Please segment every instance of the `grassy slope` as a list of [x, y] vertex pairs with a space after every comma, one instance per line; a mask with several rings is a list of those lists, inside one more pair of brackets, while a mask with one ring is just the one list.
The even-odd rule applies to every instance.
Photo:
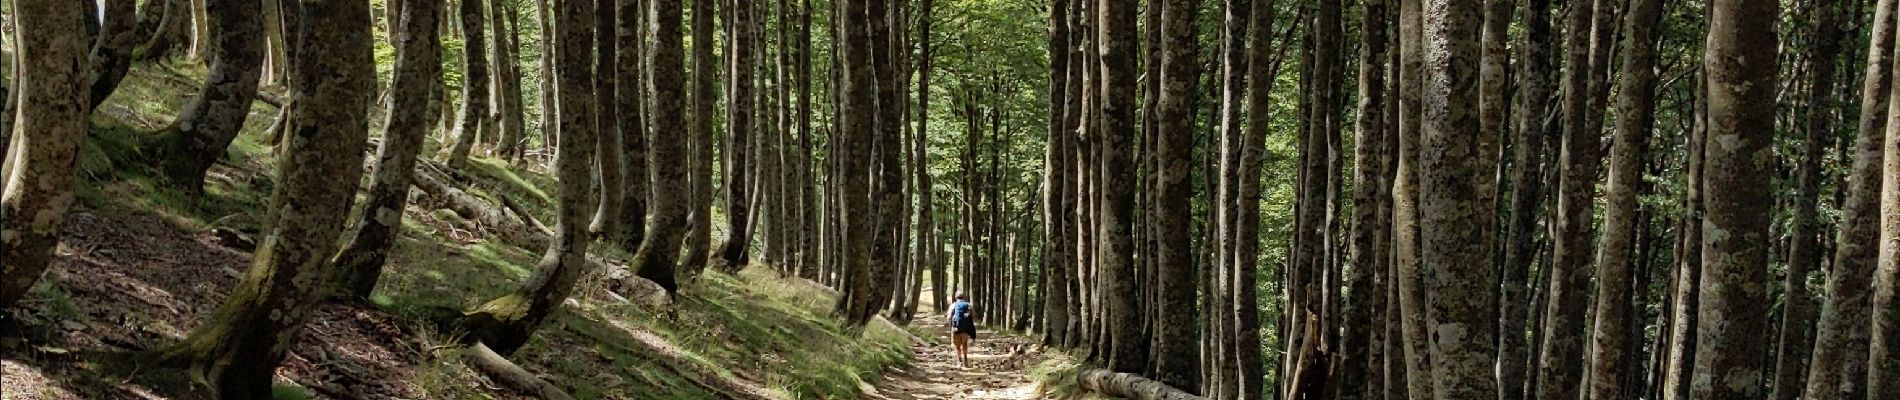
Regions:
[[[107, 398], [155, 396], [186, 398], [203, 396], [176, 374], [124, 363], [127, 354], [175, 341], [209, 314], [245, 264], [248, 254], [215, 247], [205, 230], [219, 226], [255, 233], [269, 196], [272, 149], [263, 134], [278, 110], [260, 102], [226, 162], [214, 168], [203, 199], [191, 199], [157, 184], [136, 150], [148, 132], [168, 123], [192, 88], [162, 70], [140, 67], [94, 119], [95, 128], [82, 153], [81, 213], [81, 238], [69, 233], [61, 261], [40, 285], [10, 334], [19, 338], [2, 341], [8, 398]], [[872, 325], [863, 336], [843, 330], [826, 314], [832, 301], [828, 291], [805, 282], [785, 280], [756, 268], [736, 276], [710, 274], [688, 284], [672, 311], [650, 310], [602, 299], [597, 278], [583, 281], [582, 298], [570, 303], [513, 359], [582, 398], [722, 398], [713, 382], [748, 382], [788, 398], [853, 398], [861, 382], [908, 360], [908, 333], [887, 324]], [[371, 310], [328, 305], [316, 316], [279, 376], [282, 398], [302, 398], [333, 390], [389, 394], [412, 398], [489, 398], [514, 396], [468, 370], [451, 353], [437, 348], [448, 338], [428, 321], [446, 311], [464, 309], [516, 287], [529, 273], [540, 252], [488, 241], [481, 230], [448, 214], [412, 205]], [[473, 171], [475, 194], [510, 196], [545, 221], [551, 221], [551, 178], [478, 158]], [[157, 296], [117, 288], [143, 288]]]

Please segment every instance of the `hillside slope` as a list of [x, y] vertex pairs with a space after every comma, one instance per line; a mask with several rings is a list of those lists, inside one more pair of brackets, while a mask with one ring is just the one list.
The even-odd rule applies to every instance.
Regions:
[[[243, 135], [213, 171], [201, 198], [191, 198], [158, 183], [138, 149], [151, 132], [165, 126], [191, 91], [199, 72], [139, 67], [94, 118], [94, 128], [82, 152], [81, 204], [72, 214], [54, 266], [19, 308], [0, 318], [0, 388], [6, 399], [198, 399], [206, 395], [178, 370], [140, 363], [146, 352], [176, 342], [208, 316], [249, 265], [247, 233], [256, 232], [270, 192], [273, 163], [269, 129], [279, 110], [263, 100], [255, 104]], [[666, 309], [636, 305], [603, 290], [602, 271], [592, 271], [579, 293], [512, 360], [579, 397], [608, 399], [855, 398], [879, 373], [908, 362], [913, 335], [887, 323], [873, 323], [863, 335], [842, 329], [828, 314], [833, 300], [828, 290], [805, 281], [779, 278], [767, 268], [751, 268], [735, 276], [711, 273], [686, 283], [678, 300]], [[441, 209], [441, 202], [417, 193], [371, 307], [323, 305], [278, 373], [278, 398], [514, 398], [519, 396], [468, 368], [436, 322], [512, 288], [528, 276], [540, 250], [504, 245], [491, 230]], [[532, 167], [514, 168], [480, 157], [461, 174], [470, 193], [489, 199], [510, 198], [538, 220], [550, 220], [552, 180]], [[611, 263], [622, 256], [611, 250], [596, 254]], [[426, 158], [441, 144], [433, 137]]]

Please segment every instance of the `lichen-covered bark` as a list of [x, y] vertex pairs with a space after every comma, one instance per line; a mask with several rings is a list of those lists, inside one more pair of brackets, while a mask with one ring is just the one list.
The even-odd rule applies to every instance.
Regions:
[[[734, 272], [744, 268], [749, 261], [751, 236], [751, 192], [749, 187], [751, 140], [755, 133], [754, 54], [752, 25], [757, 23], [753, 7], [741, 1], [728, 14], [731, 19], [727, 51], [728, 89], [726, 140], [722, 155], [725, 190], [725, 213], [727, 217], [727, 239], [718, 253], [728, 272]], [[865, 148], [861, 156], [870, 156], [868, 135]], [[866, 104], [865, 112], [871, 112], [875, 104]], [[875, 85], [867, 79], [862, 85]], [[870, 68], [868, 57], [863, 67]]]
[[138, 24], [134, 29], [141, 36], [132, 53], [133, 58], [142, 61], [148, 61], [171, 55], [176, 43], [184, 38], [184, 32], [191, 24], [191, 17], [188, 13], [187, 0], [158, 0], [148, 2], [138, 10]]
[[1478, 399], [1496, 396], [1494, 324], [1492, 307], [1497, 279], [1489, 254], [1495, 234], [1494, 202], [1489, 197], [1495, 192], [1496, 132], [1485, 131], [1478, 122], [1479, 41], [1483, 11], [1479, 0], [1427, 0], [1424, 6], [1424, 76], [1421, 98], [1423, 106], [1419, 147], [1418, 191], [1419, 242], [1426, 278], [1433, 385], [1436, 399]]
[[1628, 371], [1633, 367], [1640, 367], [1640, 356], [1631, 353], [1633, 343], [1642, 341], [1641, 337], [1632, 337], [1631, 325], [1636, 321], [1632, 295], [1633, 266], [1638, 237], [1644, 224], [1639, 197], [1646, 186], [1642, 182], [1647, 163], [1647, 149], [1653, 123], [1657, 57], [1661, 3], [1657, 0], [1633, 0], [1623, 26], [1628, 44], [1623, 47], [1623, 64], [1617, 110], [1619, 116], [1612, 147], [1603, 232], [1597, 257], [1598, 270], [1595, 292], [1595, 325], [1591, 333], [1589, 399], [1623, 399], [1640, 396], [1638, 389], [1628, 386]]
[[1136, 129], [1135, 110], [1138, 100], [1135, 89], [1136, 25], [1136, 3], [1132, 0], [1103, 0], [1099, 9], [1102, 61], [1102, 97], [1103, 119], [1100, 150], [1105, 198], [1098, 220], [1102, 234], [1099, 260], [1107, 291], [1106, 298], [1111, 341], [1108, 367], [1120, 372], [1139, 372], [1147, 362], [1147, 340], [1141, 339], [1140, 310], [1133, 254], [1133, 191], [1107, 188], [1129, 188], [1134, 186], [1134, 170], [1129, 152]]
[[[619, 132], [619, 155], [624, 189], [620, 190], [618, 220], [610, 224], [607, 235], [629, 251], [635, 251], [643, 245], [648, 232], [647, 222], [649, 202], [658, 199], [653, 198], [649, 168], [657, 164], [649, 162], [650, 142], [649, 123], [658, 123], [648, 119], [648, 105], [659, 100], [648, 93], [645, 76], [648, 65], [646, 46], [649, 28], [647, 0], [618, 0], [618, 9], [615, 19], [615, 44], [618, 48], [612, 70], [615, 75], [616, 94], [612, 113], [604, 114], [615, 119], [614, 126]], [[601, 214], [597, 214], [596, 224], [601, 223]]]
[[[1192, 242], [1193, 199], [1192, 164], [1195, 145], [1194, 104], [1191, 98], [1196, 92], [1199, 45], [1195, 22], [1198, 9], [1196, 2], [1189, 0], [1175, 0], [1157, 4], [1159, 8], [1148, 11], [1161, 13], [1160, 59], [1149, 60], [1160, 64], [1159, 91], [1155, 109], [1157, 171], [1154, 213], [1158, 274], [1159, 309], [1163, 312], [1155, 316], [1154, 379], [1170, 386], [1196, 391], [1201, 383], [1197, 371], [1201, 356], [1197, 347], [1196, 297], [1199, 271], [1194, 263], [1195, 248]], [[1067, 206], [1068, 199], [1051, 199]]]
[[[820, 245], [820, 202], [816, 152], [813, 138], [811, 101], [813, 97], [812, 84], [811, 7], [810, 0], [804, 0], [798, 8], [799, 26], [794, 37], [799, 49], [796, 59], [797, 84], [800, 95], [797, 100], [798, 114], [797, 119], [801, 150], [797, 183], [800, 188], [800, 244], [799, 277], [815, 280], [820, 280], [820, 255], [823, 249]], [[925, 62], [920, 72], [921, 87], [918, 101], [926, 106], [920, 107], [920, 113], [928, 113], [930, 48], [927, 40], [923, 43]], [[922, 210], [920, 229], [936, 229], [932, 222], [929, 179], [927, 174], [920, 178], [920, 191], [925, 194]], [[928, 39], [930, 30], [930, 0], [924, 0], [923, 35]], [[922, 126], [928, 121], [920, 116], [918, 131], [923, 131]], [[932, 284], [942, 285], [940, 273]], [[934, 264], [940, 272], [942, 262]], [[928, 137], [919, 137], [920, 143]]]
[[[1878, 266], [1875, 279], [1875, 293], [1873, 307], [1873, 330], [1869, 344], [1871, 356], [1867, 368], [1867, 399], [1885, 399], [1900, 396], [1900, 367], [1900, 135], [1889, 134], [1885, 137], [1882, 151], [1870, 157], [1882, 160], [1884, 179], [1880, 199]], [[1861, 156], [1870, 156], [1864, 151]], [[1900, 122], [1890, 120], [1889, 124]]]
[[1882, 145], [1889, 125], [1896, 22], [1896, 1], [1880, 0], [1875, 7], [1861, 90], [1858, 136], [1853, 145], [1853, 162], [1843, 189], [1846, 194], [1833, 262], [1825, 287], [1826, 295], [1819, 318], [1804, 398], [1866, 399], [1867, 360], [1859, 355], [1867, 353], [1869, 310], [1872, 274], [1877, 260], [1881, 185]]
[[1396, 125], [1397, 147], [1393, 192], [1394, 259], [1398, 282], [1399, 318], [1403, 339], [1407, 392], [1414, 398], [1434, 398], [1431, 368], [1430, 339], [1427, 329], [1426, 278], [1421, 261], [1418, 162], [1419, 158], [1423, 61], [1422, 7], [1419, 1], [1400, 1], [1398, 17], [1399, 46], [1398, 87], [1399, 118]]
[[1662, 398], [1666, 400], [1690, 399], [1689, 381], [1692, 377], [1696, 344], [1695, 333], [1701, 276], [1701, 243], [1704, 183], [1702, 179], [1705, 139], [1707, 128], [1707, 81], [1705, 72], [1698, 72], [1695, 102], [1692, 106], [1695, 117], [1694, 125], [1689, 133], [1685, 166], [1688, 187], [1684, 202], [1685, 214], [1679, 224], [1677, 265], [1673, 290], [1667, 356], [1663, 371]]
[[[654, 43], [650, 50], [653, 76], [649, 84], [652, 95], [654, 129], [660, 132], [679, 132], [687, 129], [684, 118], [685, 98], [681, 0], [651, 0]], [[681, 196], [654, 196], [650, 239], [642, 243], [632, 265], [638, 276], [652, 280], [670, 293], [676, 293], [675, 262], [683, 236], [687, 204]], [[654, 141], [651, 154], [655, 166], [644, 179], [651, 179], [655, 187], [676, 188], [685, 186], [688, 171], [686, 142], [685, 138], [669, 137]]]
[[213, 43], [209, 52], [211, 62], [204, 86], [181, 110], [173, 125], [160, 134], [152, 152], [160, 170], [172, 183], [193, 192], [200, 191], [207, 170], [217, 160], [225, 156], [226, 149], [235, 138], [248, 116], [261, 74], [263, 43], [260, 16], [261, 2], [242, 0], [207, 0], [208, 18], [207, 24]]
[[[447, 164], [453, 167], [460, 168], [465, 164], [474, 144], [479, 138], [483, 123], [488, 112], [489, 90], [489, 70], [486, 55], [486, 46], [478, 45], [464, 46], [463, 56], [461, 106], [449, 136], [454, 142], [446, 159]], [[484, 14], [479, 0], [461, 2], [458, 8], [463, 43], [477, 44], [484, 43]]]
[[536, 266], [534, 274], [517, 291], [489, 301], [467, 313], [463, 325], [474, 340], [484, 343], [502, 355], [509, 355], [526, 343], [532, 334], [572, 293], [579, 278], [587, 272], [586, 249], [590, 240], [587, 231], [587, 198], [592, 196], [589, 174], [592, 168], [596, 134], [591, 54], [593, 49], [592, 2], [581, 0], [554, 0], [554, 32], [557, 96], [559, 141], [555, 167], [559, 184], [557, 191], [557, 236]]
[[249, 272], [206, 324], [197, 328], [179, 346], [168, 352], [168, 358], [190, 363], [195, 375], [211, 385], [221, 399], [269, 398], [275, 369], [297, 339], [331, 272], [327, 268], [357, 189], [368, 132], [368, 108], [375, 82], [370, 9], [368, 1], [336, 0], [303, 1], [297, 48], [292, 53], [292, 90], [296, 98], [288, 124], [266, 230]]
[[378, 149], [376, 165], [362, 212], [355, 225], [356, 233], [334, 260], [338, 278], [335, 284], [338, 297], [366, 301], [376, 285], [404, 213], [418, 156], [431, 127], [429, 90], [441, 78], [440, 39], [438, 26], [441, 6], [438, 0], [406, 0], [398, 4], [401, 25], [397, 31], [397, 55], [394, 64], [395, 73], [390, 84], [391, 96], [383, 140]]
[[1586, 320], [1588, 289], [1592, 274], [1591, 259], [1596, 229], [1594, 223], [1596, 188], [1602, 159], [1600, 132], [1590, 129], [1592, 110], [1591, 62], [1592, 17], [1598, 7], [1610, 7], [1599, 0], [1581, 0], [1570, 4], [1565, 20], [1564, 69], [1562, 75], [1561, 137], [1557, 162], [1556, 208], [1551, 221], [1553, 242], [1548, 301], [1543, 328], [1548, 332], [1540, 348], [1537, 385], [1540, 398], [1560, 399], [1577, 398], [1581, 393], [1586, 333], [1589, 329]]
[[1778, 62], [1774, 50], [1778, 40], [1775, 28], [1780, 8], [1777, 0], [1723, 0], [1714, 2], [1703, 65], [1708, 73], [1708, 117], [1703, 180], [1707, 190], [1703, 228], [1703, 264], [1696, 334], [1697, 348], [1690, 395], [1698, 399], [1758, 399], [1764, 394], [1766, 352], [1750, 350], [1767, 348], [1769, 333], [1766, 309], [1770, 299], [1767, 293], [1770, 195], [1768, 185], [1761, 185], [1773, 172], [1771, 147], [1774, 137], [1774, 103], [1759, 100], [1774, 96]]
[[[1390, 184], [1383, 180], [1385, 129], [1387, 125], [1382, 119], [1385, 99], [1386, 23], [1387, 4], [1381, 0], [1369, 0], [1362, 3], [1363, 17], [1360, 28], [1359, 100], [1354, 139], [1354, 190], [1351, 241], [1351, 293], [1356, 294], [1349, 300], [1343, 342], [1344, 364], [1341, 368], [1339, 398], [1343, 400], [1376, 399], [1383, 397], [1386, 383], [1384, 378], [1383, 325], [1376, 322], [1382, 321], [1387, 307], [1383, 293], [1389, 260], [1379, 248], [1382, 235], [1389, 233], [1381, 214]], [[1254, 123], [1266, 123], [1265, 115], [1261, 115]]]
[[[1068, 241], [1070, 226], [1066, 217], [1073, 206], [1073, 198], [1065, 195], [1063, 188], [1070, 184], [1069, 169], [1053, 167], [1069, 164], [1069, 137], [1064, 130], [1067, 78], [1069, 66], [1069, 33], [1067, 21], [1071, 6], [1067, 1], [1057, 0], [1050, 7], [1048, 55], [1050, 61], [1048, 119], [1044, 164], [1052, 167], [1043, 169], [1043, 197], [1044, 241], [1043, 274], [1048, 275], [1049, 288], [1065, 288], [1073, 270], [1072, 242]], [[1069, 300], [1066, 290], [1046, 290], [1043, 314], [1045, 327], [1042, 342], [1045, 346], [1059, 345], [1067, 332]], [[928, 87], [929, 77], [926, 71], [921, 78], [920, 112], [927, 112]], [[933, 293], [940, 297], [944, 295], [941, 270], [933, 270]], [[1176, 360], [1167, 359], [1167, 351], [1158, 351], [1156, 363], [1166, 365]], [[1168, 277], [1164, 273], [1159, 290], [1169, 294]], [[925, 211], [919, 215], [928, 221], [930, 203], [927, 196], [923, 204]], [[922, 128], [926, 115], [920, 115], [918, 132], [929, 132]], [[1157, 341], [1172, 340], [1164, 333], [1157, 333]], [[928, 178], [927, 172], [918, 175], [921, 184]], [[929, 48], [929, 34], [924, 36], [924, 47]], [[926, 19], [922, 22], [927, 32], [930, 22]], [[930, 54], [925, 51], [926, 63]], [[1162, 372], [1170, 369], [1156, 368]], [[1196, 339], [1190, 335], [1187, 340]]]
[[[1816, 222], [1821, 178], [1821, 163], [1826, 154], [1824, 143], [1830, 140], [1835, 94], [1839, 92], [1836, 82], [1834, 62], [1811, 62], [1810, 80], [1805, 91], [1808, 100], [1803, 111], [1806, 115], [1801, 160], [1796, 168], [1797, 192], [1792, 204], [1787, 269], [1784, 279], [1783, 306], [1780, 334], [1776, 345], [1777, 353], [1771, 399], [1794, 400], [1799, 398], [1809, 364], [1814, 313], [1808, 289], [1809, 273], [1820, 264], [1822, 252], [1820, 236], [1826, 229]], [[1814, 43], [1806, 56], [1811, 60], [1834, 60], [1839, 57], [1842, 32], [1838, 15], [1842, 3], [1832, 0], [1820, 0], [1810, 3]]]
[[696, 275], [704, 268], [711, 245], [711, 208], [714, 196], [712, 181], [713, 150], [714, 109], [717, 94], [715, 80], [718, 70], [713, 57], [714, 10], [717, 0], [693, 0], [692, 35], [692, 115], [687, 140], [691, 141], [689, 193], [692, 197], [688, 228], [678, 271], [690, 276]]
[[66, 213], [73, 203], [79, 145], [85, 140], [87, 130], [85, 97], [88, 81], [83, 21], [85, 10], [81, 3], [58, 0], [21, 0], [10, 3], [17, 40], [15, 95], [21, 104], [6, 156], [7, 166], [0, 169], [0, 177], [5, 180], [4, 194], [0, 194], [0, 218], [7, 222], [0, 228], [0, 252], [5, 261], [0, 268], [0, 309], [10, 308], [31, 289], [52, 261]]

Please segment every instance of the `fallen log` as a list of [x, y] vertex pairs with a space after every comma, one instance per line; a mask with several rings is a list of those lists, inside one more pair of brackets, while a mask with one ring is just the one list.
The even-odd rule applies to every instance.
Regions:
[[474, 368], [496, 382], [522, 393], [546, 400], [571, 400], [572, 397], [555, 385], [527, 371], [516, 364], [502, 357], [484, 344], [478, 342], [465, 348], [463, 352], [466, 361]]
[[1091, 369], [1082, 372], [1077, 378], [1079, 388], [1100, 393], [1105, 395], [1136, 400], [1206, 400], [1202, 397], [1197, 396], [1157, 381], [1133, 374], [1115, 372], [1105, 369]]
[[[502, 209], [494, 207], [489, 201], [457, 188], [427, 169], [419, 168], [414, 175], [415, 187], [423, 192], [439, 199], [444, 206], [461, 217], [491, 228], [504, 241], [522, 248], [533, 249], [544, 249], [552, 243], [552, 236], [548, 232], [537, 228], [542, 224], [534, 223], [535, 227], [531, 227], [517, 219], [509, 216]], [[533, 220], [525, 214], [521, 214], [522, 219]]]

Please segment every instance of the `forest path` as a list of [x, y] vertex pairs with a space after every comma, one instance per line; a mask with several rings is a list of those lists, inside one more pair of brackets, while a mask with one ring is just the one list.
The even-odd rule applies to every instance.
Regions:
[[[1041, 398], [1038, 383], [1031, 379], [1027, 370], [1038, 359], [1033, 355], [1034, 341], [1030, 338], [983, 330], [970, 347], [968, 368], [958, 368], [949, 329], [934, 329], [935, 343], [912, 342], [916, 362], [902, 370], [887, 375], [873, 388], [867, 388], [863, 397], [867, 399], [888, 400], [1025, 400]], [[919, 315], [916, 320], [921, 324], [930, 324], [942, 321], [939, 315]]]

